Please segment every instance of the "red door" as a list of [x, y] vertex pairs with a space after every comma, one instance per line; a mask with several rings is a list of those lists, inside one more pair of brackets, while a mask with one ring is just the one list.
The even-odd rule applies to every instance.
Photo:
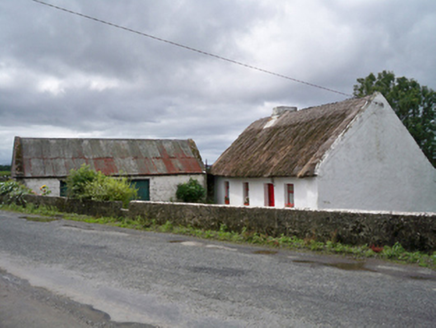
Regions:
[[274, 193], [274, 185], [272, 184], [268, 184], [268, 206], [273, 207], [275, 206]]

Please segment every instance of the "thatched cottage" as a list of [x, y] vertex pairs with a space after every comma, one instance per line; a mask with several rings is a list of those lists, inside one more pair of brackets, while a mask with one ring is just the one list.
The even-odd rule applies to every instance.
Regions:
[[112, 176], [127, 176], [130, 180], [139, 190], [139, 199], [157, 201], [168, 201], [175, 198], [176, 189], [178, 184], [188, 182], [191, 177], [198, 180], [202, 185], [206, 184], [205, 169], [197, 147], [193, 140], [107, 139], [23, 138], [15, 136], [11, 174], [14, 179], [22, 182], [38, 193], [41, 185], [46, 185], [52, 192], [52, 196], [66, 196], [65, 180], [71, 169], [79, 169], [82, 164], [88, 164], [93, 169]]
[[436, 171], [427, 159], [384, 97], [379, 93], [370, 96], [299, 110], [287, 107], [278, 107], [273, 110], [273, 115], [256, 121], [249, 126], [218, 159], [213, 165], [211, 171], [215, 178], [215, 195], [217, 203], [235, 205], [307, 208], [314, 209], [345, 209], [407, 211], [436, 211]]

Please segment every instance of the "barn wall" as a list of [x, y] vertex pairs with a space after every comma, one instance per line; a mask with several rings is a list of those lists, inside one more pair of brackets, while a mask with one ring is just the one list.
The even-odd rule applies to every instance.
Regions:
[[[176, 195], [177, 185], [179, 184], [188, 182], [190, 178], [196, 179], [200, 184], [206, 188], [206, 179], [205, 174], [193, 174], [189, 175], [179, 175], [157, 176], [142, 177], [139, 179], [148, 179], [150, 182], [150, 201], [167, 201], [176, 200]], [[46, 185], [52, 191], [50, 196], [60, 196], [60, 180], [55, 178], [43, 178], [45, 179], [37, 178], [30, 178], [21, 180], [24, 184], [38, 194], [41, 194], [40, 189], [41, 185]]]
[[60, 180], [56, 178], [28, 178], [21, 180], [28, 188], [32, 189], [35, 193], [40, 194], [42, 194], [40, 190], [41, 186], [46, 185], [49, 189], [51, 192], [50, 196], [60, 196]]
[[205, 189], [206, 187], [206, 178], [205, 174], [192, 174], [190, 175], [179, 175], [157, 176], [152, 176], [147, 178], [150, 180], [150, 201], [167, 201], [176, 200], [176, 193], [178, 184], [184, 183], [188, 182], [190, 178], [196, 179]]

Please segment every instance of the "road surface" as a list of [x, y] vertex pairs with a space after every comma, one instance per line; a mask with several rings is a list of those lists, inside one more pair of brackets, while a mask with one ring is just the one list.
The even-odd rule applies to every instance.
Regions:
[[[269, 249], [203, 240], [182, 236], [144, 232], [64, 220], [45, 222], [27, 215], [0, 211], [0, 327], [21, 327], [34, 319], [33, 327], [63, 327], [60, 322], [67, 327], [357, 327], [434, 327], [436, 323], [436, 273], [428, 269], [396, 265], [375, 261], [360, 262], [340, 257], [325, 256], [283, 250], [276, 252]], [[37, 323], [37, 319], [49, 321]]]

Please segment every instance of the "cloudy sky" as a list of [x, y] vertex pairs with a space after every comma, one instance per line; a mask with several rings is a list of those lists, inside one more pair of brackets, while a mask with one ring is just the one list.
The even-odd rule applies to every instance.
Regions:
[[[0, 6], [0, 164], [11, 164], [13, 137], [160, 138], [195, 139], [204, 160], [211, 164], [250, 123], [259, 118], [269, 116], [273, 107], [280, 105], [296, 106], [301, 108], [344, 100], [347, 96], [250, 69], [134, 33], [97, 22], [29, 0], [2, 0]], [[421, 84], [436, 90], [436, 0], [151, 0], [43, 0], [48, 3], [149, 35], [350, 95], [357, 78], [387, 70], [392, 71], [397, 75], [415, 79]]]

